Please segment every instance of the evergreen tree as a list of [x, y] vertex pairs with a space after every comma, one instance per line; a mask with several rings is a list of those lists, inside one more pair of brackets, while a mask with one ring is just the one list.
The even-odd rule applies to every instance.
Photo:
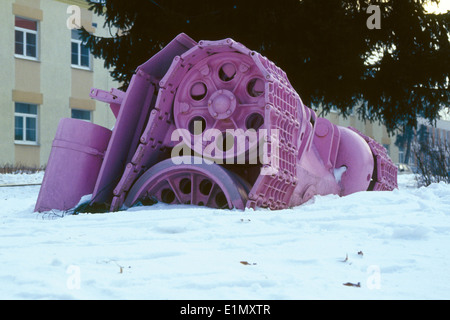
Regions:
[[397, 147], [404, 150], [404, 154], [403, 163], [404, 163], [408, 164], [410, 160], [411, 154], [411, 148], [413, 140], [415, 136], [415, 132], [413, 128], [410, 126], [405, 126], [402, 128], [400, 128], [400, 132], [397, 134], [395, 144]]
[[[449, 107], [449, 84], [450, 56], [449, 33], [450, 12], [438, 15], [425, 13], [424, 5], [427, 1], [438, 2], [438, 0], [386, 0], [377, 2], [368, 0], [224, 0], [220, 1], [202, 0], [88, 0], [91, 10], [107, 19], [105, 25], [112, 30], [119, 29], [121, 33], [113, 33], [110, 38], [102, 38], [83, 32], [84, 37], [96, 57], [104, 58], [106, 68], [112, 67], [112, 76], [126, 88], [136, 67], [156, 53], [179, 33], [183, 32], [196, 40], [217, 40], [229, 37], [266, 56], [286, 72], [292, 84], [306, 105], [321, 105], [327, 111], [335, 105], [345, 116], [356, 105], [363, 104], [357, 110], [362, 119], [382, 121], [390, 131], [404, 127], [416, 127], [417, 115], [433, 121], [443, 106]], [[371, 12], [367, 12], [368, 5], [376, 5], [380, 10], [380, 28], [369, 29], [367, 20], [373, 17]]]

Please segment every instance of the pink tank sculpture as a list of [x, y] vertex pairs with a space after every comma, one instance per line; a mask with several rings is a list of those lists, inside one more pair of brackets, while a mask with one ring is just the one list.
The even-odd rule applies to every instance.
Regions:
[[84, 196], [88, 196], [88, 207], [102, 207], [107, 211], [123, 210], [133, 206], [162, 202], [170, 204], [188, 204], [220, 208], [240, 209], [262, 207], [277, 210], [301, 205], [316, 195], [336, 194], [342, 196], [361, 191], [392, 190], [397, 187], [397, 169], [380, 144], [354, 129], [338, 126], [323, 118], [317, 117], [313, 110], [305, 106], [283, 71], [267, 58], [231, 39], [196, 42], [184, 34], [180, 34], [158, 53], [136, 69], [127, 91], [91, 89], [91, 98], [108, 103], [116, 117], [114, 129], [109, 130], [81, 120], [61, 119], [35, 209], [40, 212], [54, 209], [69, 210], [78, 205]]

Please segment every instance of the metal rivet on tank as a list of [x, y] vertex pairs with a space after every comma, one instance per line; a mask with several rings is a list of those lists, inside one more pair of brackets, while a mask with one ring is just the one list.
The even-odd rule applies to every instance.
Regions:
[[190, 108], [190, 105], [187, 103], [182, 103], [181, 106], [181, 111], [184, 113], [188, 112]]
[[328, 126], [324, 123], [318, 123], [316, 127], [315, 134], [320, 137], [323, 137], [327, 135], [329, 130]]
[[210, 68], [206, 65], [200, 69], [200, 73], [204, 76], [207, 76], [210, 72]]
[[240, 63], [239, 70], [240, 72], [244, 73], [248, 71], [250, 67], [250, 66], [244, 63], [242, 63], [241, 65]]

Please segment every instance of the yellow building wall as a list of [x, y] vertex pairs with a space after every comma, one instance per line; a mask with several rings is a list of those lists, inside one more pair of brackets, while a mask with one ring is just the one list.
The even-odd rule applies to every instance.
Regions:
[[2, 8], [0, 11], [0, 30], [2, 30], [2, 34], [0, 38], [0, 62], [3, 70], [0, 73], [0, 123], [0, 166], [6, 164], [10, 164], [14, 163], [15, 152], [14, 147], [14, 116], [14, 105], [12, 99], [12, 92], [14, 88], [15, 80], [14, 38], [14, 32], [4, 32], [11, 29], [6, 26], [14, 25], [14, 17], [12, 14], [12, 8], [13, 0], [2, 0], [1, 3]]
[[[0, 26], [2, 33], [0, 40], [0, 61], [2, 65], [2, 71], [0, 75], [0, 110], [2, 115], [0, 119], [0, 166], [6, 164], [13, 164], [40, 167], [46, 164], [50, 154], [52, 142], [59, 122], [62, 118], [71, 116], [71, 108], [84, 109], [92, 111], [92, 119], [94, 123], [110, 128], [114, 125], [115, 119], [107, 104], [90, 99], [89, 94], [92, 87], [108, 90], [119, 85], [111, 79], [108, 71], [103, 66], [103, 60], [92, 58], [91, 70], [83, 70], [71, 66], [71, 31], [67, 26], [67, 21], [70, 16], [67, 9], [71, 5], [76, 5], [80, 7], [82, 25], [88, 30], [104, 37], [109, 35], [108, 30], [102, 30], [103, 23], [102, 18], [95, 16], [88, 9], [88, 4], [82, 0], [65, 1], [61, 0], [1, 0], [0, 5]], [[38, 105], [38, 143], [33, 146], [14, 142], [14, 102], [32, 103]], [[38, 34], [38, 57], [37, 61], [15, 57], [14, 52], [15, 35], [14, 30], [14, 19], [15, 15], [39, 21]], [[93, 26], [94, 21], [100, 28]]]

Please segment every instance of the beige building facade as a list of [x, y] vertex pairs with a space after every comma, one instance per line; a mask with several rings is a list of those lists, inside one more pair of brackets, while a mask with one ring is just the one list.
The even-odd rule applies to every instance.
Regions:
[[[108, 89], [117, 86], [105, 69], [102, 61], [93, 57], [79, 39], [76, 27], [78, 22], [87, 30], [99, 36], [108, 36], [110, 31], [102, 29], [103, 23], [100, 18], [88, 10], [87, 2], [81, 0], [1, 0], [0, 5], [0, 26], [2, 33], [0, 40], [0, 58], [2, 69], [0, 76], [0, 165], [11, 165], [33, 167], [41, 167], [46, 165], [50, 152], [53, 139], [60, 119], [68, 117], [83, 119], [110, 128], [114, 125], [115, 118], [107, 104], [90, 99], [89, 92], [92, 87]], [[74, 15], [79, 19], [69, 23]]]

